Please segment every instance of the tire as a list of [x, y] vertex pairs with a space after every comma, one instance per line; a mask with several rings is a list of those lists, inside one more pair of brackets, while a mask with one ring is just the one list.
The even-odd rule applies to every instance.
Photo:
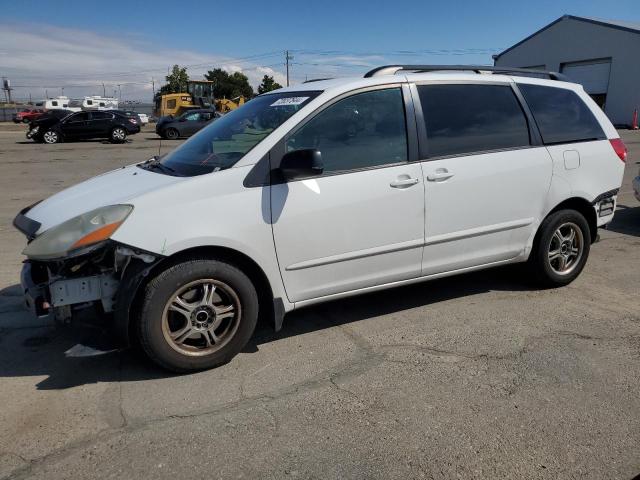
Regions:
[[62, 139], [61, 140], [61, 136], [58, 131], [52, 130], [47, 130], [42, 136], [43, 143], [50, 144], [60, 143]]
[[176, 372], [188, 372], [212, 368], [227, 363], [244, 347], [253, 334], [257, 321], [259, 309], [258, 295], [250, 279], [240, 270], [229, 263], [205, 258], [197, 258], [178, 263], [161, 272], [146, 285], [137, 326], [140, 344], [149, 358], [163, 368]]
[[22, 118], [22, 123], [26, 124], [30, 123], [30, 120], [28, 118], [24, 118], [23, 120]]
[[177, 129], [174, 128], [170, 128], [166, 130], [165, 134], [165, 138], [171, 140], [177, 140], [180, 136], [180, 135]]
[[549, 215], [541, 224], [528, 262], [531, 270], [537, 283], [545, 287], [558, 287], [566, 285], [575, 280], [584, 268], [589, 255], [591, 243], [591, 235], [589, 226], [585, 218], [580, 212], [573, 210], [560, 210]]
[[111, 130], [110, 135], [110, 141], [113, 143], [121, 143], [125, 142], [127, 137], [127, 133], [125, 129], [122, 127], [115, 127]]

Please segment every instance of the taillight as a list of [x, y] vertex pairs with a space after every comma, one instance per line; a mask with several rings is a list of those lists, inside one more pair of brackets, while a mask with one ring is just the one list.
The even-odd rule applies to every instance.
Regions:
[[621, 138], [617, 138], [609, 140], [615, 152], [622, 162], [626, 162], [628, 150]]
[[129, 122], [133, 124], [137, 124], [137, 121], [134, 119], [131, 118], [127, 120], [129, 121]]

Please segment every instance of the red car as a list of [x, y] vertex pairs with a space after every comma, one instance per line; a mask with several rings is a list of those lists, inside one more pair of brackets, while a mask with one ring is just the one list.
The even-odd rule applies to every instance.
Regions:
[[16, 123], [29, 123], [43, 115], [45, 112], [45, 110], [39, 109], [35, 109], [31, 110], [25, 109], [19, 112], [18, 112], [13, 115], [13, 121]]

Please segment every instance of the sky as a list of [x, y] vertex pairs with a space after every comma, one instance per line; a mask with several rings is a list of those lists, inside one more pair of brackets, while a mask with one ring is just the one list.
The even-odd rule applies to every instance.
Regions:
[[114, 95], [126, 100], [151, 102], [154, 89], [163, 83], [168, 67], [174, 64], [187, 66], [191, 79], [201, 79], [207, 70], [217, 67], [245, 73], [255, 89], [264, 74], [272, 75], [281, 85], [285, 83], [285, 51], [290, 50], [290, 80], [293, 85], [307, 79], [361, 75], [374, 66], [397, 63], [446, 64], [492, 64], [491, 55], [505, 49], [564, 14], [640, 22], [639, 0], [531, 0], [457, 1], [406, 0], [402, 2], [350, 0], [313, 2], [301, 0], [244, 1], [132, 0], [115, 4], [91, 0], [70, 0], [52, 2], [31, 0], [0, 0], [0, 75], [10, 78], [14, 97], [38, 99], [63, 94], [76, 99], [86, 95]]

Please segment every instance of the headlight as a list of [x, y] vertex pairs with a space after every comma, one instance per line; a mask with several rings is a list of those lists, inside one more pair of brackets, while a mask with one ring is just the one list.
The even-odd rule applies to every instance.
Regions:
[[76, 250], [81, 249], [108, 239], [119, 227], [125, 220], [133, 209], [132, 205], [111, 205], [113, 206], [102, 207], [78, 216], [46, 231], [29, 243], [22, 253], [30, 258], [44, 260], [68, 256]]

